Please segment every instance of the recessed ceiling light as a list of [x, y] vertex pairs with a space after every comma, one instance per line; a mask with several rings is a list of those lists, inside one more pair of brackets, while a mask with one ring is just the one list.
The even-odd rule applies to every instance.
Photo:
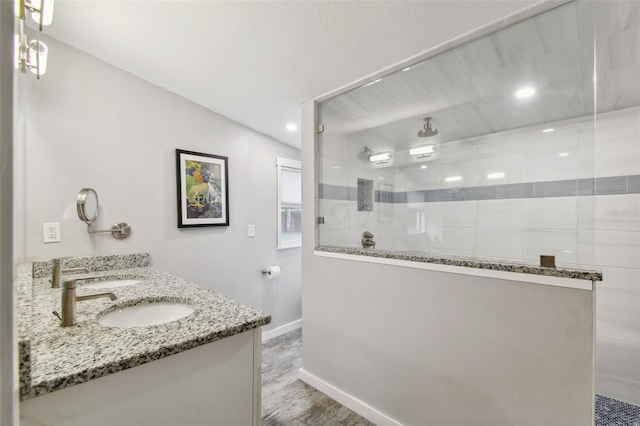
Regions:
[[536, 93], [536, 89], [534, 87], [530, 86], [526, 86], [521, 88], [516, 91], [515, 96], [522, 99], [531, 97], [532, 96]]
[[340, 165], [337, 165], [333, 166], [333, 169], [339, 169], [340, 167]]
[[487, 176], [488, 179], [498, 179], [506, 177], [504, 172], [496, 172], [494, 173], [489, 173]]
[[401, 70], [404, 72], [409, 71], [411, 68], [412, 67], [407, 67]]
[[448, 182], [454, 182], [463, 180], [462, 176], [451, 176], [453, 177], [449, 177], [445, 178], [445, 181]]
[[547, 128], [549, 129], [545, 129], [541, 132], [543, 133], [547, 133], [555, 131], [554, 130], [554, 128]]
[[566, 157], [570, 155], [570, 153], [566, 152], [561, 152], [563, 153], [559, 153], [558, 156], [561, 157]]
[[427, 169], [427, 166], [426, 165], [422, 165], [421, 168], [422, 169]]
[[294, 123], [289, 123], [286, 125], [286, 129], [291, 132], [294, 132], [298, 130], [298, 126]]

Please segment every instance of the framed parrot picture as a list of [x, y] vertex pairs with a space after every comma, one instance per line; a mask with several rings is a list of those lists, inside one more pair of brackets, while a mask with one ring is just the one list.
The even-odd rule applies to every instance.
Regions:
[[228, 163], [228, 157], [176, 149], [177, 176], [178, 216], [178, 228], [213, 226], [229, 226]]

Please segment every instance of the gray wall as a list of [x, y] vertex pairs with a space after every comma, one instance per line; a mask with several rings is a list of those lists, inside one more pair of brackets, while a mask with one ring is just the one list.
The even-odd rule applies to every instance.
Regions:
[[[276, 250], [276, 157], [299, 159], [299, 150], [265, 136], [47, 36], [42, 35], [49, 48], [48, 72], [40, 81], [25, 75], [25, 87], [18, 95], [25, 101], [16, 120], [23, 134], [16, 157], [16, 256], [18, 260], [45, 259], [62, 256], [82, 256], [150, 251], [153, 266], [254, 306], [263, 308], [273, 315], [272, 328], [300, 319], [300, 249]], [[177, 229], [175, 152], [177, 148], [229, 157], [230, 226], [193, 229]], [[74, 200], [82, 187], [95, 187], [100, 198], [101, 211], [95, 229], [109, 229], [114, 222], [125, 221], [133, 228], [131, 238], [119, 241], [108, 235], [88, 235], [85, 224], [77, 218]], [[62, 243], [42, 243], [42, 222], [61, 222]], [[284, 272], [272, 281], [262, 277], [261, 268], [278, 264]], [[256, 238], [247, 238], [247, 224], [256, 224]], [[184, 74], [175, 78], [189, 78], [189, 70], [185, 67]]]
[[13, 237], [12, 193], [13, 173], [13, 81], [14, 75], [13, 52], [14, 2], [2, 1], [0, 5], [0, 424], [17, 424], [17, 372], [15, 367], [17, 362], [17, 346], [15, 341], [16, 331], [15, 313], [13, 308], [15, 299], [13, 281], [15, 268], [12, 251]]

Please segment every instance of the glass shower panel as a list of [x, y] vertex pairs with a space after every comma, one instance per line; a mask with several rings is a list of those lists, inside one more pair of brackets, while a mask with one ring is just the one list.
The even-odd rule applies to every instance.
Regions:
[[[372, 232], [378, 250], [413, 251], [431, 255], [468, 257], [537, 264], [540, 255], [554, 255], [558, 264], [579, 265], [579, 220], [591, 207], [579, 199], [589, 182], [584, 180], [593, 162], [594, 105], [592, 8], [588, 3], [572, 2], [465, 44], [319, 103], [319, 120], [325, 131], [319, 135], [318, 182], [318, 212], [325, 222], [318, 225], [317, 245], [359, 248], [363, 231]], [[372, 187], [374, 203], [366, 208], [360, 198]]]

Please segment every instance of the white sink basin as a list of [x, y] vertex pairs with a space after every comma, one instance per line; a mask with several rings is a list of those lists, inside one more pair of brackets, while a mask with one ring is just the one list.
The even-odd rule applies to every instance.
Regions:
[[193, 313], [195, 309], [191, 306], [187, 304], [174, 302], [153, 302], [139, 305], [126, 307], [106, 314], [97, 320], [99, 324], [106, 326], [122, 328], [144, 327], [161, 324], [177, 320], [185, 317]]
[[90, 289], [94, 290], [101, 289], [108, 289], [128, 286], [141, 283], [142, 281], [134, 279], [120, 279], [114, 280], [101, 281], [88, 284], [81, 284], [80, 288]]

